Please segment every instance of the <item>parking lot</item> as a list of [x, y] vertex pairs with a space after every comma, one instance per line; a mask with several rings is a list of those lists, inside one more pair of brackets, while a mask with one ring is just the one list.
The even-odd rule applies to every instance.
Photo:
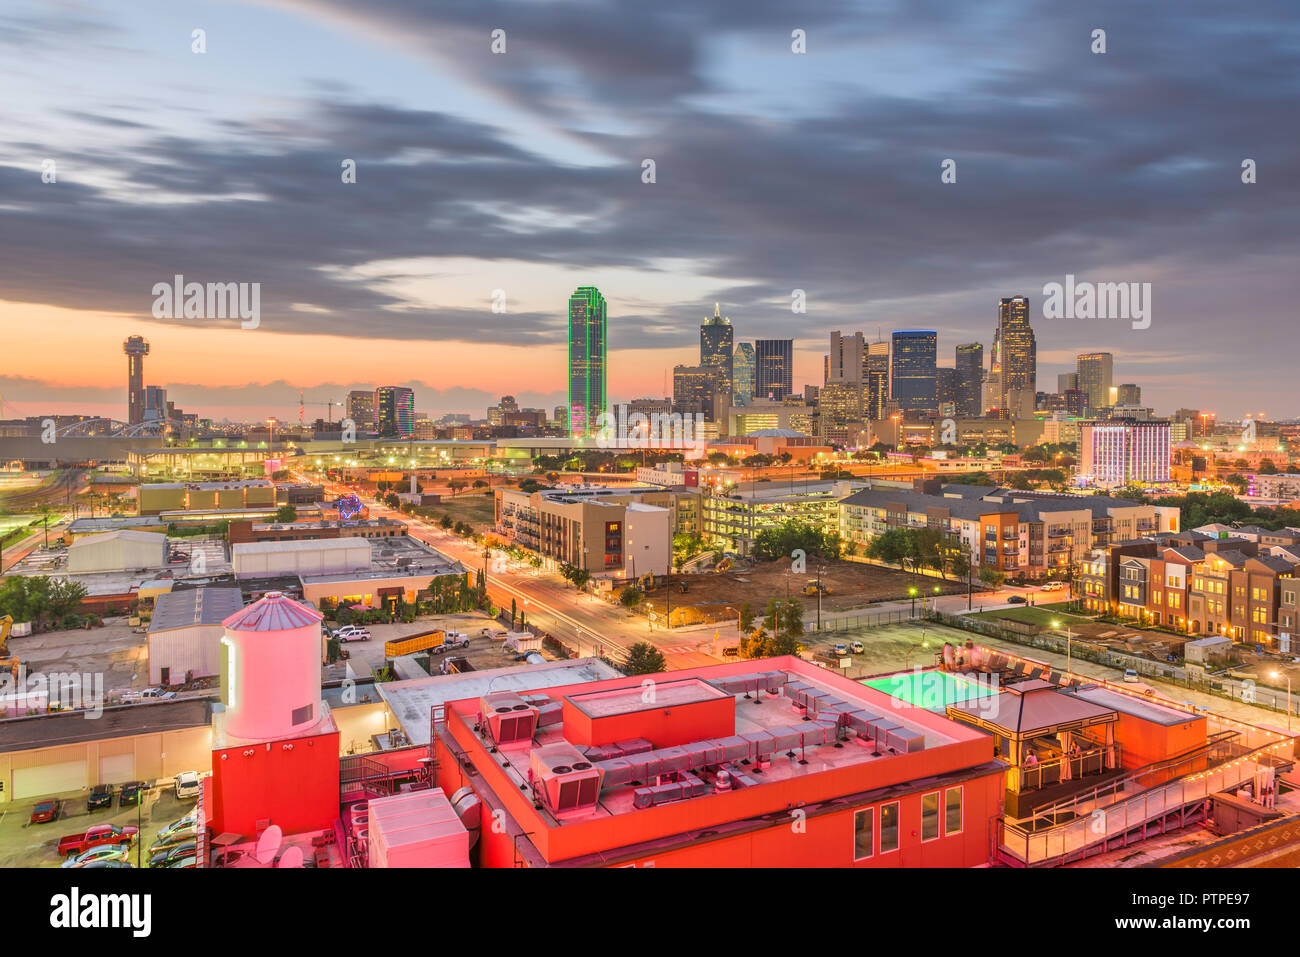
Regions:
[[57, 820], [39, 824], [29, 824], [30, 813], [39, 800], [25, 800], [0, 806], [0, 867], [59, 867], [64, 859], [56, 850], [61, 837], [82, 832], [93, 825], [106, 824], [140, 826], [143, 845], [133, 845], [130, 858], [132, 866], [136, 865], [138, 848], [140, 860], [147, 866], [148, 848], [162, 827], [182, 817], [195, 806], [195, 800], [177, 800], [169, 780], [145, 792], [141, 807], [118, 807], [116, 792], [113, 807], [89, 812], [86, 807], [88, 791], [82, 790], [61, 795], [62, 806]]

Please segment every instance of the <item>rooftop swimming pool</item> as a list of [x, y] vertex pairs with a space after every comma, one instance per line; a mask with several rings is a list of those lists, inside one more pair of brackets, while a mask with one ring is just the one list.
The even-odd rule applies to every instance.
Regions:
[[863, 680], [863, 684], [892, 696], [909, 704], [942, 714], [949, 705], [967, 703], [997, 694], [1000, 690], [997, 686], [962, 676], [936, 670], [900, 672], [901, 673]]

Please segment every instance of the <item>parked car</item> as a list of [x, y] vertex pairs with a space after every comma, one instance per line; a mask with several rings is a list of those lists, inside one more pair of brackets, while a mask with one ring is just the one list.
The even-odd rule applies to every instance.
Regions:
[[1065, 584], [1062, 582], [1049, 582], [1041, 586], [1041, 591], [1048, 592], [1052, 592], [1061, 590], [1065, 588]]
[[200, 777], [197, 772], [187, 771], [176, 775], [174, 782], [175, 794], [178, 799], [197, 798], [200, 792]]
[[142, 793], [146, 786], [144, 781], [133, 781], [122, 785], [119, 795], [118, 804], [119, 807], [125, 807], [138, 805], [141, 801]]
[[1027, 604], [1027, 599], [1021, 595], [1012, 595], [1007, 598], [1007, 602], [1011, 604]]
[[841, 642], [834, 645], [834, 650], [836, 654], [842, 656], [848, 654], [848, 647], [846, 643]]
[[69, 856], [60, 866], [64, 868], [80, 868], [99, 861], [117, 860], [124, 861], [129, 853], [129, 845], [113, 844], [105, 844], [90, 849], [82, 853]]
[[102, 824], [90, 828], [85, 832], [65, 836], [58, 842], [58, 852], [66, 856], [80, 854], [100, 845], [125, 845], [129, 847], [138, 837], [138, 829], [133, 826], [121, 826], [109, 824]]
[[46, 823], [57, 819], [61, 809], [61, 802], [57, 800], [41, 801], [33, 807], [30, 818], [30, 824]]
[[333, 637], [341, 642], [362, 641], [370, 641], [371, 635], [366, 629], [351, 625], [345, 625], [335, 632]]
[[182, 828], [155, 839], [148, 849], [149, 855], [154, 855], [161, 851], [177, 846], [186, 842], [196, 840], [196, 826], [192, 824], [187, 828]]
[[170, 863], [166, 866], [176, 868], [194, 868], [198, 865], [196, 855], [190, 854], [189, 856], [182, 858], [174, 863]]
[[163, 827], [158, 833], [155, 839], [155, 843], [178, 831], [188, 829], [193, 830], [196, 823], [196, 808], [182, 818]]
[[178, 697], [176, 692], [161, 688], [148, 688], [141, 692], [141, 697], [147, 700], [170, 700]]
[[106, 807], [111, 808], [113, 803], [114, 789], [112, 785], [106, 784], [101, 784], [93, 786], [87, 801], [87, 810], [92, 811]]
[[84, 865], [84, 869], [117, 868], [130, 868], [134, 866], [127, 860], [107, 859], [90, 862]]
[[858, 654], [864, 653], [865, 649], [864, 643], [860, 641], [853, 641], [850, 646], [853, 653]]
[[1137, 670], [1129, 668], [1124, 671], [1123, 681], [1131, 683], [1136, 683], [1140, 680]]
[[185, 858], [196, 854], [196, 841], [192, 838], [186, 841], [166, 847], [152, 854], [149, 860], [149, 867], [169, 867], [177, 864]]

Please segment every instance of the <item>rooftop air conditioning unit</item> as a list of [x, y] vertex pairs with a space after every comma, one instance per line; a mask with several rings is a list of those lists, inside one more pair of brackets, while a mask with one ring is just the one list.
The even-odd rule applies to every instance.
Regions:
[[575, 812], [589, 811], [595, 808], [599, 797], [604, 773], [572, 745], [563, 742], [532, 750], [530, 765], [530, 779], [535, 790], [554, 814], [559, 815]]
[[504, 691], [489, 694], [480, 699], [481, 722], [485, 723], [492, 741], [499, 747], [519, 746], [531, 744], [538, 722], [538, 709], [525, 701], [515, 692]]

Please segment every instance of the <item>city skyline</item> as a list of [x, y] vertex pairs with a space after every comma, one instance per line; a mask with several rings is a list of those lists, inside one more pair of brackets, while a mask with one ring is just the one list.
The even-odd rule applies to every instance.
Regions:
[[[1062, 18], [1031, 2], [1005, 2], [955, 14], [950, 29], [918, 39], [919, 12], [874, 9], [870, 32], [855, 19], [870, 3], [799, 12], [809, 53], [790, 54], [790, 11], [748, 7], [742, 19], [684, 4], [678, 17], [546, 10], [546, 35], [493, 57], [480, 20], [467, 9], [415, 10], [395, 1], [352, 7], [283, 1], [229, 7], [198, 4], [210, 42], [201, 57], [190, 50], [191, 14], [148, 1], [126, 10], [89, 2], [76, 15], [19, 2], [22, 29], [0, 33], [16, 49], [0, 174], [8, 204], [0, 330], [32, 345], [0, 378], [6, 416], [81, 411], [125, 416], [117, 367], [103, 359], [131, 334], [150, 339], [152, 379], [181, 406], [221, 418], [296, 417], [297, 392], [335, 401], [360, 385], [401, 381], [426, 398], [421, 411], [475, 411], [505, 392], [544, 408], [563, 402], [565, 295], [578, 285], [596, 285], [609, 296], [611, 398], [661, 393], [666, 370], [688, 361], [701, 303], [722, 302], [743, 339], [793, 338], [793, 391], [818, 381], [827, 330], [937, 328], [943, 355], [957, 343], [988, 340], [987, 303], [1021, 292], [1040, 310], [1043, 286], [1066, 278], [1154, 283], [1154, 323], [1143, 331], [1112, 320], [1033, 320], [1042, 371], [1067, 372], [1080, 351], [1108, 350], [1153, 407], [1206, 406], [1225, 416], [1293, 414], [1286, 353], [1268, 342], [1287, 331], [1298, 286], [1284, 249], [1300, 208], [1300, 193], [1284, 169], [1296, 24], [1268, 6], [1244, 6], [1230, 30], [1198, 2], [1176, 21], [1114, 2]], [[200, 281], [261, 282], [263, 315], [255, 330], [228, 320], [157, 320], [151, 315], [152, 287], [182, 274]], [[967, 48], [996, 49], [1013, 26], [1027, 52], [1010, 64], [963, 56]], [[505, 25], [528, 37], [542, 14], [516, 2], [498, 8]], [[1101, 57], [1088, 50], [1094, 16], [1126, 41]], [[1234, 81], [1206, 91], [1200, 77], [1209, 57]], [[1225, 316], [1251, 328], [1224, 354]], [[52, 66], [73, 58], [84, 68], [75, 86]], [[1259, 162], [1258, 183], [1241, 183], [1243, 157]], [[946, 158], [958, 164], [955, 183], [939, 179]], [[644, 159], [656, 161], [655, 182], [641, 182]], [[340, 165], [351, 160], [357, 182], [340, 182]], [[806, 294], [806, 312], [790, 311], [793, 291]], [[882, 35], [911, 38], [878, 50]]]

